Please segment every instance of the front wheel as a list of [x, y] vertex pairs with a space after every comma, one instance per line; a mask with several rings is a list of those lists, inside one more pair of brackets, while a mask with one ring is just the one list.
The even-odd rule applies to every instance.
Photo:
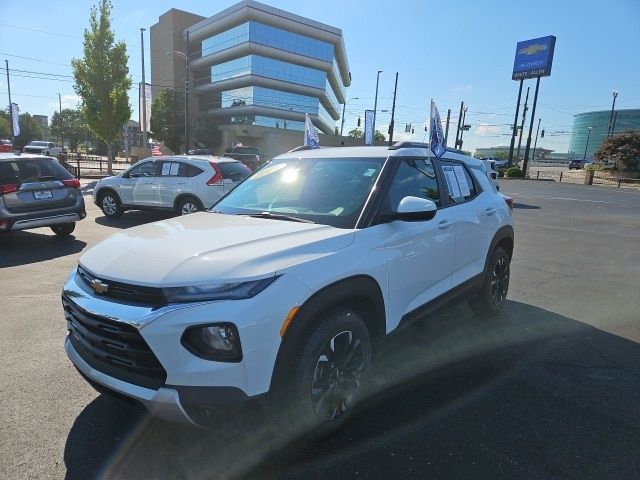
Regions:
[[291, 368], [289, 377], [291, 381], [287, 386], [287, 395], [292, 402], [289, 411], [290, 420], [305, 428], [315, 428], [324, 433], [329, 433], [343, 424], [362, 390], [365, 374], [370, 369], [372, 354], [372, 345], [369, 332], [364, 322], [357, 313], [347, 308], [339, 308], [323, 316], [309, 335], [301, 354]]
[[475, 312], [481, 316], [489, 316], [497, 314], [502, 308], [506, 300], [508, 290], [510, 275], [510, 257], [503, 247], [498, 247], [492, 253], [482, 286], [476, 296], [469, 301], [470, 306]]
[[117, 218], [121, 216], [124, 212], [124, 208], [123, 208], [119, 199], [116, 194], [110, 191], [102, 193], [99, 197], [99, 205], [105, 216], [109, 218]]
[[72, 222], [71, 223], [67, 223], [54, 225], [50, 226], [51, 229], [56, 235], [61, 236], [67, 236], [71, 234], [75, 229], [75, 224], [76, 223]]

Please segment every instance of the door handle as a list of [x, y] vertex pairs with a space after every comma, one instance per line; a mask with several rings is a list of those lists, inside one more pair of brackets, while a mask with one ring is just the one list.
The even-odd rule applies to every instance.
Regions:
[[441, 220], [438, 224], [438, 229], [439, 229], [443, 230], [448, 228], [452, 225], [452, 221], [448, 219], [443, 219], [445, 220]]
[[491, 216], [495, 214], [496, 213], [496, 209], [492, 207], [488, 207], [486, 210], [486, 214], [489, 216]]

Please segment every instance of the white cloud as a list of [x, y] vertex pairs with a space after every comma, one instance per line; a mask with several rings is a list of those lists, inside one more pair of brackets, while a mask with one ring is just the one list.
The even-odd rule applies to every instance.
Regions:
[[[61, 95], [61, 99], [62, 109], [76, 109], [80, 103], [80, 96], [73, 94], [65, 94]], [[51, 111], [55, 111], [59, 110], [60, 102], [49, 102], [48, 106]]]
[[480, 124], [473, 133], [477, 136], [482, 137], [494, 136], [500, 134], [500, 127], [483, 124]]
[[467, 92], [472, 90], [473, 86], [470, 84], [466, 84], [464, 85], [459, 85], [451, 87], [450, 90], [453, 92]]

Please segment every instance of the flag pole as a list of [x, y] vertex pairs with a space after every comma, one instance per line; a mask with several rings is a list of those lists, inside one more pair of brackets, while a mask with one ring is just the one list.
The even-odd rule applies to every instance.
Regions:
[[428, 136], [428, 158], [431, 163], [431, 142], [432, 138], [433, 114], [433, 100], [431, 97], [429, 109], [430, 115], [429, 114]]

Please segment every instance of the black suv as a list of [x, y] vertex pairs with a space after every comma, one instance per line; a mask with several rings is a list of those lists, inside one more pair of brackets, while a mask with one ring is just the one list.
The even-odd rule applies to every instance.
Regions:
[[85, 204], [80, 188], [80, 182], [69, 173], [56, 159], [39, 155], [5, 153], [0, 155], [0, 232], [28, 229], [49, 226], [56, 235], [69, 235], [74, 231], [76, 222], [86, 217]]

